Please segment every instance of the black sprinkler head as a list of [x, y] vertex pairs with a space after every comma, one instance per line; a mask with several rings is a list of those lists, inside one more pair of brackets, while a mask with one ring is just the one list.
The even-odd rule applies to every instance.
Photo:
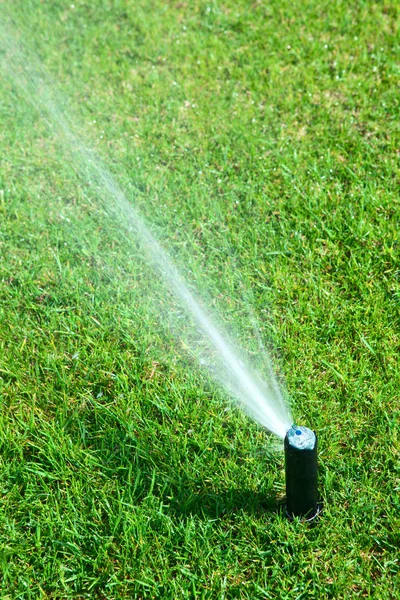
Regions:
[[320, 507], [318, 503], [317, 472], [317, 438], [314, 432], [305, 427], [293, 425], [286, 434], [284, 442], [285, 454], [286, 488], [286, 513], [289, 518], [301, 517], [308, 521], [312, 520], [320, 513]]

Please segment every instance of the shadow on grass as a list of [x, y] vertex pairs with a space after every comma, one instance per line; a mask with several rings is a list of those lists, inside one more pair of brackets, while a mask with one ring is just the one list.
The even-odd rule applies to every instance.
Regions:
[[[232, 467], [239, 479], [236, 486], [216, 472], [216, 455], [211, 459], [206, 455], [193, 477], [191, 462], [196, 460], [202, 451], [177, 447], [168, 441], [168, 436], [161, 436], [159, 432], [145, 427], [127, 431], [126, 424], [107, 408], [97, 403], [94, 411], [91, 406], [82, 414], [69, 415], [65, 422], [45, 435], [41, 431], [37, 438], [38, 442], [33, 445], [26, 445], [25, 458], [33, 468], [50, 474], [54, 487], [74, 476], [79, 477], [80, 470], [75, 471], [74, 466], [83, 460], [88, 478], [95, 482], [93, 490], [88, 490], [88, 503], [92, 492], [101, 495], [105, 480], [113, 483], [106, 489], [109, 500], [118, 504], [122, 493], [127, 506], [148, 504], [150, 511], [162, 502], [163, 513], [178, 518], [218, 519], [222, 517], [232, 517], [240, 513], [260, 517], [266, 513], [277, 513], [279, 509], [276, 492], [266, 477], [259, 489], [254, 489], [246, 474], [237, 469], [237, 462], [244, 458], [239, 451], [231, 457]], [[14, 478], [18, 477], [19, 460], [10, 447], [9, 459], [17, 458]], [[101, 471], [101, 478], [96, 476]]]
[[[126, 488], [132, 503], [141, 504], [151, 497], [157, 498], [163, 504], [163, 513], [178, 518], [189, 518], [195, 516], [201, 519], [215, 519], [232, 516], [242, 512], [255, 517], [260, 517], [266, 513], [272, 514], [280, 512], [282, 503], [277, 498], [276, 490], [265, 480], [257, 491], [239, 482], [237, 487], [227, 485], [219, 476], [211, 477], [215, 466], [211, 461], [207, 469], [207, 461], [203, 464], [204, 480], [198, 474], [194, 479], [183, 465], [179, 464], [179, 458], [172, 447], [158, 445], [154, 438], [137, 440], [127, 439], [125, 432], [114, 428], [96, 438], [96, 447], [100, 452], [96, 455], [103, 465], [103, 474], [112, 479], [117, 479], [122, 486]], [[132, 469], [135, 474], [133, 487], [131, 478], [127, 473]]]
[[202, 490], [196, 493], [189, 493], [179, 492], [169, 499], [165, 512], [181, 517], [185, 517], [196, 516], [200, 518], [216, 519], [224, 516], [228, 516], [243, 512], [253, 516], [260, 516], [264, 513], [271, 513], [278, 512], [278, 504], [276, 499], [276, 495], [271, 489], [264, 492], [258, 492], [248, 489], [241, 489], [230, 488], [218, 490]]
[[136, 474], [141, 475], [136, 482], [141, 481], [135, 490], [131, 490], [138, 504], [151, 496], [158, 498], [163, 503], [163, 513], [180, 518], [187, 518], [195, 516], [202, 519], [216, 519], [241, 513], [259, 517], [266, 513], [276, 513], [280, 511], [281, 502], [277, 500], [276, 490], [264, 480], [259, 491], [238, 483], [238, 487], [226, 485], [218, 475], [212, 476], [214, 465], [211, 461], [208, 469], [204, 463], [204, 479], [198, 476], [192, 478], [186, 467], [180, 465], [172, 449], [165, 447], [157, 451], [149, 439], [147, 444], [143, 441], [138, 448], [132, 448], [127, 458], [127, 446], [122, 439], [116, 444], [114, 430], [113, 441], [113, 453], [104, 452], [105, 448], [110, 448], [111, 444], [103, 437], [101, 458], [105, 467], [104, 471], [109, 477], [118, 479], [123, 486], [130, 486], [125, 470], [129, 465], [135, 465]]

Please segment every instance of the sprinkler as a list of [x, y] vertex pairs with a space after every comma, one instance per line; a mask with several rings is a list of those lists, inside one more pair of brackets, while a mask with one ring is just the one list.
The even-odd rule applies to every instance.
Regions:
[[320, 507], [318, 503], [317, 474], [317, 438], [314, 432], [305, 427], [293, 425], [287, 432], [284, 440], [285, 456], [286, 486], [286, 513], [289, 519], [296, 517], [302, 517], [308, 521], [312, 520], [320, 513]]

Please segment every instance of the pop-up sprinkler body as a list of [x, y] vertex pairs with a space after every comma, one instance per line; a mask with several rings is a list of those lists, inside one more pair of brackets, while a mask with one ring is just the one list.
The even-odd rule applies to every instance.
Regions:
[[285, 452], [286, 487], [286, 513], [289, 518], [301, 517], [309, 521], [314, 519], [318, 514], [320, 510], [318, 502], [317, 473], [317, 438], [314, 432], [305, 427], [293, 425], [286, 434], [284, 442]]

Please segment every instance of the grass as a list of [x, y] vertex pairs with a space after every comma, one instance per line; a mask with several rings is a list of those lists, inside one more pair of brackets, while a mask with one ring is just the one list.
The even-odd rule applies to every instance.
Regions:
[[196, 365], [183, 340], [175, 338], [165, 317], [171, 309], [164, 290], [118, 223], [107, 220], [93, 190], [76, 172], [77, 166], [11, 78], [0, 89], [0, 140], [3, 151], [0, 178], [0, 531], [1, 598], [297, 598], [396, 598], [399, 594], [398, 552], [399, 510], [398, 370], [400, 281], [399, 276], [399, 10], [397, 2], [287, 1], [163, 2], [155, 0], [60, 1], [19, 0], [1, 4], [55, 80], [64, 105], [173, 254], [185, 274], [216, 307], [244, 345], [257, 355], [252, 320], [258, 319], [261, 339], [271, 348], [279, 377], [285, 381], [296, 420], [316, 428], [320, 445], [320, 486], [326, 509], [317, 528], [288, 522], [274, 508], [284, 492], [283, 455], [272, 451], [264, 433], [238, 411], [230, 409], [225, 396]]

